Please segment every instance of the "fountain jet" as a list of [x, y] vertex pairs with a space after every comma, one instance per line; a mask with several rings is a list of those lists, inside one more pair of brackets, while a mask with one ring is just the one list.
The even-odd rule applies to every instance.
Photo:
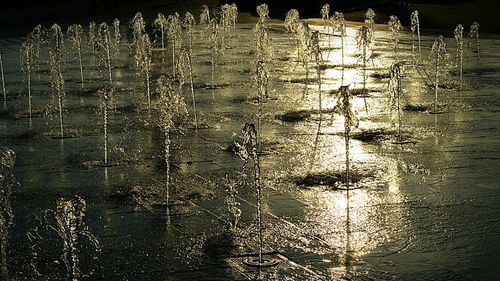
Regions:
[[21, 46], [20, 51], [20, 59], [21, 69], [26, 75], [26, 79], [28, 94], [28, 109], [29, 117], [32, 118], [32, 102], [31, 83], [32, 69], [35, 53], [34, 44], [29, 37]]
[[446, 61], [448, 54], [443, 36], [439, 35], [435, 40], [435, 42], [433, 43], [430, 55], [431, 55], [431, 58], [434, 57], [434, 62], [435, 77], [434, 86], [435, 96], [434, 109], [431, 113], [435, 114], [442, 113], [437, 111], [438, 103], [438, 95], [439, 83], [440, 73], [445, 71], [443, 71], [446, 66]]
[[463, 89], [463, 38], [463, 33], [464, 29], [462, 25], [458, 24], [454, 31], [454, 35], [457, 46], [456, 55], [456, 60], [455, 64], [459, 71], [459, 81], [460, 85], [459, 86], [461, 92]]
[[[411, 21], [412, 42], [412, 49], [414, 56], [414, 57], [418, 58], [417, 61], [420, 62], [421, 60], [421, 46], [420, 25], [418, 13], [416, 9], [411, 15], [410, 19]], [[418, 47], [418, 56], [415, 55], [416, 49], [417, 49], [415, 45], [415, 37], [417, 37]]]
[[359, 126], [359, 119], [355, 115], [352, 109], [351, 97], [349, 89], [349, 86], [341, 86], [339, 90], [340, 94], [335, 107], [334, 112], [343, 116], [344, 118], [344, 128], [345, 150], [345, 181], [346, 189], [349, 190], [350, 186], [350, 133], [353, 127], [356, 128]]
[[83, 86], [84, 80], [83, 68], [82, 57], [82, 50], [81, 45], [83, 30], [82, 26], [79, 24], [76, 24], [69, 26], [67, 32], [68, 38], [73, 44], [73, 45], [77, 50], [78, 57], [80, 69], [80, 75], [81, 83]]
[[173, 86], [172, 80], [168, 79], [164, 76], [161, 76], [157, 81], [156, 86], [157, 91], [159, 94], [159, 99], [157, 105], [159, 120], [158, 124], [164, 135], [164, 158], [166, 166], [166, 190], [167, 212], [168, 214], [168, 205], [170, 205], [170, 182], [171, 164], [170, 160], [171, 152], [171, 132], [176, 128], [176, 124], [180, 122], [187, 114], [186, 106], [183, 98], [178, 88]]
[[391, 15], [388, 23], [389, 29], [392, 35], [394, 44], [394, 49], [395, 59], [397, 62], [398, 58], [398, 50], [399, 38], [399, 34], [400, 32], [403, 28], [397, 16]]

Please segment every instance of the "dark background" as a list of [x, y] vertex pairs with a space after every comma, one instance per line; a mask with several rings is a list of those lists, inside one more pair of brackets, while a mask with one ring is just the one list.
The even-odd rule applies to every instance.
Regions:
[[206, 4], [213, 8], [218, 5], [219, 0], [20, 0], [18, 1], [0, 2], [0, 37], [13, 36], [22, 36], [30, 32], [36, 24], [41, 24], [47, 27], [56, 22], [60, 24], [63, 28], [71, 24], [78, 23], [87, 27], [91, 19], [98, 23], [104, 21], [111, 23], [115, 18], [119, 18], [123, 24], [128, 24], [136, 12], [141, 12], [147, 22], [151, 22], [160, 11], [166, 15], [173, 13], [177, 11], [183, 15], [187, 10], [193, 13], [197, 16], [202, 5]]
[[364, 11], [371, 6], [377, 13], [377, 23], [387, 22], [388, 16], [392, 14], [398, 15], [404, 25], [408, 26], [410, 13], [417, 8], [420, 12], [421, 24], [424, 28], [451, 30], [460, 22], [467, 28], [475, 19], [481, 23], [481, 32], [500, 33], [500, 26], [496, 18], [500, 13], [498, 0], [415, 0], [411, 1], [377, 0], [283, 0], [178, 0], [35, 0], [21, 0], [17, 1], [2, 1], [0, 12], [0, 37], [26, 35], [36, 24], [49, 25], [56, 22], [64, 27], [70, 24], [77, 23], [87, 26], [90, 20], [111, 22], [115, 17], [119, 18], [125, 25], [137, 11], [141, 11], [147, 22], [153, 21], [159, 11], [166, 15], [178, 11], [182, 13], [189, 11], [198, 16], [200, 7], [204, 4], [214, 7], [220, 4], [236, 2], [241, 12], [248, 12], [255, 13], [255, 7], [262, 2], [269, 4], [271, 18], [284, 18], [286, 12], [292, 8], [298, 9], [302, 18], [319, 17], [319, 12], [322, 5], [327, 2], [332, 6], [331, 11], [340, 11], [344, 13], [347, 20], [362, 21]]
[[364, 21], [364, 12], [369, 8], [373, 8], [377, 15], [376, 23], [386, 23], [390, 15], [397, 15], [404, 26], [410, 25], [410, 15], [414, 10], [419, 9], [420, 23], [423, 28], [441, 29], [452, 33], [457, 24], [462, 24], [467, 30], [471, 23], [477, 20], [481, 25], [480, 32], [500, 33], [500, 22], [497, 18], [500, 14], [500, 0], [305, 0], [263, 0], [221, 0], [220, 3], [226, 3], [236, 2], [241, 10], [249, 11], [255, 14], [255, 7], [261, 3], [267, 3], [269, 6], [271, 17], [284, 19], [287, 11], [293, 8], [298, 9], [302, 18], [319, 17], [322, 4], [329, 3], [331, 7], [331, 12], [335, 11], [339, 11], [344, 13], [346, 19], [352, 21]]

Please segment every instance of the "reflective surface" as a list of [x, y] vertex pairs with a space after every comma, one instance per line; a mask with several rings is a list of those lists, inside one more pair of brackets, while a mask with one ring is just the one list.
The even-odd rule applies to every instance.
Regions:
[[[215, 74], [216, 89], [204, 88], [211, 80], [210, 50], [197, 29], [194, 51], [195, 92], [198, 106], [198, 121], [206, 128], [194, 130], [190, 118], [184, 125], [184, 131], [173, 134], [172, 198], [184, 202], [167, 209], [160, 203], [148, 210], [136, 204], [133, 190], [161, 189], [164, 185], [163, 137], [148, 117], [144, 81], [133, 67], [133, 52], [123, 43], [114, 65], [116, 110], [109, 114], [109, 159], [123, 164], [104, 168], [85, 164], [102, 158], [102, 136], [97, 92], [106, 80], [106, 73], [91, 65], [89, 46], [84, 47], [87, 81], [82, 87], [79, 82], [79, 68], [71, 51], [67, 50], [65, 67], [67, 128], [78, 137], [56, 141], [50, 137], [59, 128], [56, 115], [43, 115], [32, 119], [16, 118], [27, 106], [27, 95], [18, 61], [18, 48], [24, 38], [2, 38], [8, 97], [0, 116], [1, 143], [17, 152], [15, 175], [20, 184], [14, 191], [13, 205], [15, 224], [10, 241], [9, 270], [14, 280], [31, 279], [30, 244], [26, 235], [43, 210], [54, 207], [58, 198], [79, 195], [87, 201], [86, 223], [101, 243], [102, 254], [82, 251], [82, 259], [99, 255], [99, 260], [81, 266], [96, 271], [87, 280], [225, 280], [261, 278], [267, 280], [498, 280], [500, 259], [500, 188], [498, 181], [500, 103], [499, 38], [481, 40], [481, 58], [478, 75], [473, 55], [467, 59], [464, 91], [441, 88], [439, 98], [445, 113], [436, 115], [418, 111], [404, 111], [403, 133], [413, 143], [402, 145], [392, 144], [395, 129], [388, 106], [387, 73], [394, 60], [393, 45], [386, 26], [376, 24], [372, 63], [368, 70], [368, 98], [354, 96], [353, 105], [361, 124], [353, 133], [350, 152], [353, 171], [360, 176], [360, 188], [348, 192], [316, 183], [309, 186], [296, 185], [297, 180], [309, 175], [319, 176], [343, 174], [345, 156], [342, 117], [331, 113], [337, 98], [335, 91], [340, 87], [342, 74], [353, 92], [362, 88], [362, 70], [354, 38], [358, 25], [349, 22], [345, 44], [345, 66], [341, 65], [339, 36], [321, 35], [325, 65], [322, 71], [324, 119], [319, 123], [317, 87], [314, 66], [311, 60], [308, 81], [296, 57], [295, 41], [277, 21], [269, 31], [275, 48], [269, 100], [263, 104], [261, 171], [264, 185], [263, 208], [265, 253], [277, 252], [287, 259], [282, 266], [267, 268], [261, 272], [245, 267], [239, 258], [257, 251], [255, 191], [250, 176], [242, 177], [243, 162], [235, 155], [224, 150], [236, 139], [245, 122], [257, 123], [258, 106], [251, 99], [257, 92], [251, 77], [254, 67], [252, 24], [240, 24], [227, 43], [231, 46], [218, 61]], [[425, 84], [412, 62], [411, 35], [403, 31], [398, 56], [406, 61], [402, 98], [405, 104], [433, 107], [433, 88]], [[226, 196], [223, 178], [226, 173], [236, 182], [242, 216], [235, 232], [229, 231], [230, 214], [224, 201]], [[44, 108], [51, 98], [46, 69], [33, 76], [33, 106], [37, 111]], [[153, 51], [154, 78], [171, 70], [170, 51]], [[47, 242], [44, 252], [46, 264], [60, 263], [60, 244]], [[282, 122], [275, 116], [297, 110], [305, 110], [312, 114], [300, 122]], [[422, 31], [423, 58], [427, 58], [434, 36]], [[60, 279], [66, 272], [46, 266], [43, 279]], [[381, 132], [377, 140], [362, 138], [364, 132], [377, 129]], [[187, 86], [184, 92], [189, 111], [190, 92]], [[450, 53], [454, 53], [453, 40], [447, 39]], [[313, 29], [324, 31], [320, 26], [311, 25]]]

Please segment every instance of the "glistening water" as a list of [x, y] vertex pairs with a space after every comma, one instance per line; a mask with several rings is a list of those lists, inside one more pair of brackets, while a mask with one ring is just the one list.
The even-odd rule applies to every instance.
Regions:
[[[190, 101], [193, 95], [189, 86], [182, 89], [189, 116], [169, 134], [170, 173], [166, 173], [164, 133], [155, 118], [159, 95], [150, 84], [151, 106], [149, 110], [146, 80], [154, 81], [162, 75], [178, 76], [171, 60], [179, 60], [168, 33], [164, 49], [158, 40], [151, 51], [151, 66], [146, 77], [135, 67], [131, 28], [122, 24], [119, 44], [111, 44], [112, 75], [114, 107], [107, 112], [107, 157], [114, 165], [84, 165], [103, 158], [103, 137], [99, 90], [109, 84], [109, 69], [92, 60], [95, 44], [81, 43], [84, 82], [82, 87], [79, 59], [74, 50], [64, 49], [61, 68], [64, 90], [62, 111], [44, 110], [54, 97], [50, 85], [48, 48], [42, 47], [41, 64], [33, 68], [31, 79], [32, 107], [44, 113], [27, 117], [28, 102], [25, 75], [19, 68], [19, 49], [25, 38], [0, 38], [8, 101], [0, 110], [0, 141], [17, 154], [13, 173], [20, 185], [13, 185], [11, 204], [14, 216], [10, 227], [6, 261], [11, 280], [59, 280], [66, 277], [62, 240], [55, 234], [42, 237], [36, 259], [49, 266], [38, 277], [32, 268], [33, 240], [28, 238], [47, 209], [56, 210], [58, 205], [77, 196], [85, 200], [85, 227], [99, 243], [100, 247], [79, 247], [79, 279], [88, 280], [251, 280], [259, 277], [263, 280], [494, 280], [500, 279], [500, 175], [498, 171], [500, 156], [499, 128], [500, 116], [500, 37], [481, 34], [481, 57], [469, 49], [464, 49], [463, 84], [461, 92], [458, 71], [445, 71], [438, 81], [440, 114], [427, 114], [433, 109], [435, 98], [433, 72], [413, 63], [412, 34], [407, 28], [398, 33], [397, 55], [393, 36], [386, 24], [375, 24], [370, 60], [366, 64], [366, 89], [370, 95], [357, 96], [365, 85], [355, 37], [360, 24], [348, 22], [345, 36], [321, 26], [321, 20], [308, 22], [312, 31], [318, 31], [323, 62], [321, 66], [322, 116], [320, 120], [318, 85], [314, 74], [305, 79], [305, 65], [315, 74], [316, 66], [311, 59], [306, 65], [297, 56], [297, 41], [278, 20], [266, 22], [273, 56], [269, 69], [268, 98], [259, 105], [254, 73], [256, 68], [255, 18], [251, 23], [238, 23], [225, 39], [222, 52], [213, 52], [208, 38], [212, 35], [200, 26], [194, 26], [192, 53], [197, 118], [196, 127]], [[263, 255], [274, 255], [281, 263], [261, 270], [241, 262], [245, 257], [258, 254], [257, 209], [252, 167], [244, 167], [233, 147], [245, 123], [257, 123], [259, 118], [262, 123], [259, 146]], [[340, 85], [349, 86], [353, 111], [360, 125], [350, 132], [350, 180], [356, 188], [348, 191], [336, 188], [342, 181], [345, 167], [344, 117], [333, 113]], [[398, 124], [391, 118], [388, 87], [390, 67], [396, 60], [405, 66], [401, 81], [402, 137], [410, 143], [394, 144]], [[420, 29], [422, 61], [432, 61], [429, 53], [438, 31]], [[456, 52], [452, 29], [444, 39], [452, 56]], [[242, 212], [228, 210], [227, 179], [233, 181], [230, 203]], [[64, 134], [73, 138], [52, 139], [60, 130], [59, 114], [64, 117]], [[136, 19], [136, 40], [144, 34], [143, 21]], [[162, 197], [169, 176], [169, 200]]]

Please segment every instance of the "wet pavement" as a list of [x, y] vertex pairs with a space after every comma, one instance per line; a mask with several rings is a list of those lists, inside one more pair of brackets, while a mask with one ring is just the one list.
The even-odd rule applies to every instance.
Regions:
[[[107, 76], [92, 65], [90, 48], [84, 47], [86, 83], [81, 86], [74, 50], [68, 50], [63, 74], [66, 81], [66, 128], [76, 137], [60, 140], [50, 138], [58, 131], [58, 115], [41, 113], [30, 120], [19, 115], [27, 108], [27, 95], [19, 65], [19, 46], [25, 38], [2, 38], [0, 42], [3, 51], [8, 97], [0, 112], [1, 144], [14, 150], [17, 156], [14, 173], [20, 185], [14, 188], [12, 206], [15, 218], [9, 245], [9, 271], [13, 280], [59, 280], [67, 274], [61, 259], [62, 241], [48, 231], [40, 239], [43, 250], [34, 260], [28, 235], [45, 209], [54, 208], [56, 200], [79, 195], [87, 201], [86, 225], [101, 243], [101, 253], [84, 246], [79, 254], [84, 280], [359, 280], [498, 280], [500, 276], [500, 196], [499, 175], [500, 67], [498, 39], [481, 39], [481, 60], [478, 66], [472, 53], [466, 60], [464, 91], [444, 87], [439, 89], [441, 114], [429, 114], [425, 109], [433, 107], [434, 93], [422, 75], [423, 66], [414, 66], [410, 34], [403, 31], [397, 58], [405, 62], [402, 99], [405, 105], [420, 106], [424, 110], [405, 110], [403, 117], [403, 133], [411, 142], [407, 144], [393, 144], [395, 127], [389, 106], [386, 75], [395, 58], [391, 37], [385, 25], [376, 25], [372, 61], [368, 69], [368, 97], [353, 96], [353, 109], [360, 121], [350, 145], [352, 170], [359, 178], [358, 188], [347, 192], [329, 184], [328, 180], [344, 171], [345, 148], [342, 116], [332, 114], [342, 76], [353, 92], [362, 88], [363, 77], [355, 41], [358, 24], [349, 23], [345, 43], [345, 66], [341, 65], [340, 37], [321, 35], [324, 64], [322, 68], [323, 118], [318, 115], [318, 89], [313, 62], [309, 64], [309, 79], [305, 79], [305, 69], [298, 63], [295, 41], [279, 22], [273, 22], [270, 31], [274, 52], [269, 98], [262, 106], [262, 142], [260, 155], [263, 190], [264, 253], [278, 261], [277, 265], [259, 270], [244, 263], [246, 258], [257, 253], [256, 204], [251, 165], [244, 170], [244, 162], [227, 148], [237, 140], [244, 123], [257, 123], [258, 105], [251, 99], [258, 93], [252, 78], [255, 57], [252, 24], [240, 24], [227, 42], [230, 47], [216, 60], [215, 87], [207, 87], [211, 82], [210, 48], [197, 29], [194, 50], [195, 91], [200, 129], [193, 129], [189, 86], [183, 90], [190, 116], [172, 136], [171, 198], [177, 203], [166, 210], [164, 197], [153, 197], [165, 187], [165, 171], [162, 136], [147, 110], [144, 80], [133, 67], [133, 52], [123, 43], [114, 59], [115, 96], [116, 110], [109, 113], [109, 157], [116, 166], [104, 167], [86, 164], [103, 159], [102, 117], [99, 112], [97, 91], [103, 87]], [[46, 65], [33, 78], [33, 106], [36, 112], [42, 112], [52, 100]], [[233, 219], [226, 203], [227, 175], [237, 188], [236, 200], [242, 213], [236, 229], [229, 229]], [[171, 53], [169, 48], [153, 52], [153, 79], [171, 71]], [[426, 62], [436, 31], [422, 31], [423, 56]], [[304, 119], [281, 121], [279, 115], [298, 110], [305, 111]], [[34, 277], [30, 261], [34, 261], [43, 276]], [[451, 55], [455, 52], [453, 39], [446, 39]], [[149, 204], [137, 204], [144, 195], [148, 194]], [[457, 81], [457, 76], [448, 74], [443, 81]], [[312, 184], [296, 184], [308, 176]], [[323, 27], [312, 25], [313, 29], [324, 31]], [[378, 131], [375, 138], [366, 135]]]

